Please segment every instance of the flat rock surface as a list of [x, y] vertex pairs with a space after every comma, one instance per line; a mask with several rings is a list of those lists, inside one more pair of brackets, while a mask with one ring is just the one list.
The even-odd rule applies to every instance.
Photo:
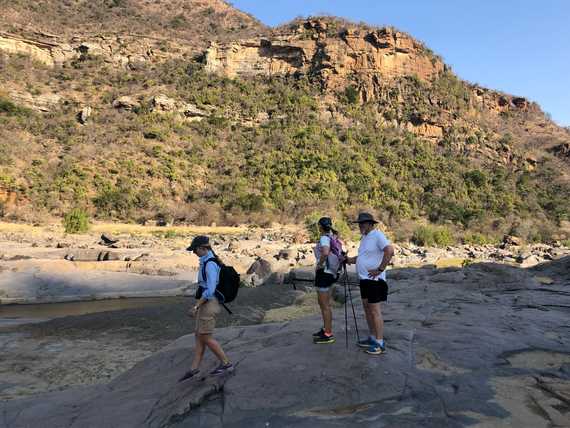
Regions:
[[[570, 410], [570, 338], [568, 322], [570, 310], [570, 257], [529, 270], [498, 264], [476, 264], [463, 268], [395, 270], [388, 303], [384, 307], [388, 352], [380, 356], [370, 356], [353, 346], [356, 339], [353, 320], [349, 319], [349, 348], [345, 346], [344, 309], [335, 310], [336, 343], [331, 345], [313, 345], [310, 335], [322, 325], [318, 316], [286, 322], [220, 329], [217, 334], [228, 354], [238, 366], [234, 374], [217, 379], [206, 374], [216, 363], [208, 352], [200, 377], [181, 383], [176, 381], [188, 368], [192, 357], [193, 337], [185, 336], [141, 362], [107, 384], [41, 395], [26, 399], [0, 403], [0, 427], [99, 427], [106, 426], [129, 427], [205, 426], [220, 427], [343, 427], [355, 425], [366, 427], [408, 427], [503, 426], [532, 427], [568, 426]], [[366, 333], [361, 306], [357, 303], [356, 310], [361, 335]], [[536, 280], [536, 276], [553, 278], [547, 286]]]
[[4, 303], [37, 303], [60, 302], [80, 300], [91, 300], [107, 298], [165, 296], [172, 296], [188, 294], [193, 285], [193, 281], [163, 277], [150, 276], [132, 273], [89, 270], [48, 270], [31, 269], [23, 272], [6, 271], [0, 275], [0, 300]]

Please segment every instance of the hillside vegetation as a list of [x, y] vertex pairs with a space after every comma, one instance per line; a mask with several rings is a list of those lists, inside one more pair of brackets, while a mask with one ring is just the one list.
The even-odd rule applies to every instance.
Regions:
[[[301, 221], [317, 211], [341, 218], [352, 216], [362, 209], [372, 209], [398, 236], [410, 238], [416, 225], [431, 222], [485, 243], [509, 232], [536, 241], [566, 238], [559, 229], [570, 213], [570, 190], [567, 165], [543, 148], [550, 148], [564, 132], [557, 132], [555, 139], [527, 137], [548, 122], [541, 111], [509, 111], [493, 116], [474, 106], [475, 86], [459, 80], [448, 68], [430, 82], [407, 75], [380, 86], [378, 100], [361, 101], [357, 82], [348, 80], [343, 90], [325, 94], [318, 80], [311, 76], [249, 77], [226, 78], [204, 72], [203, 58], [169, 58], [120, 69], [98, 55], [84, 55], [57, 67], [46, 67], [21, 54], [0, 55], [0, 190], [18, 194], [16, 207], [0, 201], [0, 215], [10, 220], [42, 221], [53, 216], [61, 217], [77, 207], [93, 218], [144, 222], [149, 220], [201, 224], [227, 224]], [[428, 138], [408, 131], [402, 124], [418, 125], [442, 122], [442, 116], [448, 121], [441, 136]], [[53, 94], [62, 95], [61, 101], [41, 110], [12, 95], [23, 91], [34, 100]], [[528, 156], [535, 149], [541, 156]]]

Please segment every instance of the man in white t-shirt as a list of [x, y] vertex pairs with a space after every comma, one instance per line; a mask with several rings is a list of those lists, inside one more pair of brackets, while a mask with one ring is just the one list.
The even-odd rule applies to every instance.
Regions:
[[376, 229], [377, 222], [370, 213], [360, 213], [357, 220], [353, 222], [358, 224], [362, 237], [360, 243], [357, 256], [348, 258], [347, 262], [351, 264], [356, 263], [357, 272], [359, 279], [359, 283], [364, 310], [370, 334], [368, 338], [358, 342], [358, 346], [365, 348], [367, 353], [377, 355], [384, 353], [386, 349], [383, 337], [383, 320], [380, 303], [387, 300], [388, 290], [385, 270], [394, 254], [394, 249], [390, 242], [382, 232]]

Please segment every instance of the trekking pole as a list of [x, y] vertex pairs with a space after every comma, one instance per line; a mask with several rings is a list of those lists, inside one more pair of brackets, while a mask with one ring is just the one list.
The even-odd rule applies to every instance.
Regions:
[[355, 328], [357, 336], [357, 340], [359, 343], [360, 339], [358, 327], [357, 320], [353, 303], [352, 296], [348, 279], [348, 275], [347, 271], [346, 266], [346, 264], [344, 268], [345, 272], [345, 287], [348, 288], [348, 293], [352, 309], [355, 326]]
[[344, 265], [345, 284], [344, 291], [344, 302], [345, 322], [345, 336], [346, 348], [348, 351], [348, 315], [347, 302], [348, 298], [347, 293], [348, 293], [347, 289], [347, 285], [346, 276], [347, 275], [346, 270], [346, 265]]

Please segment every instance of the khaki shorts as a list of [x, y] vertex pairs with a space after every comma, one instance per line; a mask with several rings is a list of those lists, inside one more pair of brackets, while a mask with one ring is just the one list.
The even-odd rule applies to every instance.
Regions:
[[216, 317], [220, 311], [220, 305], [217, 299], [214, 298], [209, 300], [205, 303], [200, 306], [197, 313], [196, 318], [196, 326], [195, 331], [199, 334], [211, 334], [214, 332], [216, 320]]

